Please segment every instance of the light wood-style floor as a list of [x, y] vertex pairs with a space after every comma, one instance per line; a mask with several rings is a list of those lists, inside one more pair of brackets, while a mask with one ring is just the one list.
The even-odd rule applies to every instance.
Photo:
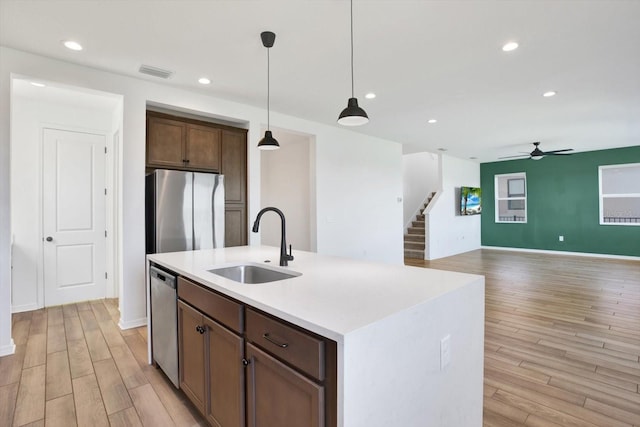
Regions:
[[[640, 262], [485, 250], [480, 250], [435, 261], [406, 260], [406, 264], [486, 275], [484, 426], [640, 426]], [[17, 345], [16, 354], [0, 358], [0, 426], [52, 426], [206, 426], [205, 422], [159, 370], [146, 364], [146, 327], [122, 331], [117, 326], [119, 315], [115, 299], [67, 305], [13, 315], [13, 338]]]
[[604, 427], [627, 426], [640, 427], [640, 262], [607, 259], [487, 250], [480, 250], [435, 261], [407, 260], [405, 264], [486, 275], [485, 320], [484, 426], [600, 426]]
[[117, 325], [119, 314], [116, 300], [102, 300], [61, 306], [13, 315], [13, 336], [16, 346], [16, 354], [0, 358], [0, 426], [58, 426], [62, 427], [83, 426], [206, 426], [207, 424], [186, 399], [159, 370], [147, 364], [147, 332], [145, 327], [121, 331]]

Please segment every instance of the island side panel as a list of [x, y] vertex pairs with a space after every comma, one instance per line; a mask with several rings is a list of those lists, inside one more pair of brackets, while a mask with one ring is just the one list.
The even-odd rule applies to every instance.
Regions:
[[[437, 427], [482, 426], [484, 335], [484, 278], [480, 277], [467, 285], [348, 334], [345, 338], [343, 351], [338, 355], [341, 362], [340, 425], [352, 427], [385, 427], [392, 426], [415, 427]], [[451, 364], [442, 371], [440, 364], [440, 348], [441, 338], [450, 335]]]

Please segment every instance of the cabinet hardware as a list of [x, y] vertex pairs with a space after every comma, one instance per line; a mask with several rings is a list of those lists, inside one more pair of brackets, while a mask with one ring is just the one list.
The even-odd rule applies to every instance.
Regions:
[[250, 360], [248, 360], [245, 358], [242, 359], [242, 363], [244, 366], [248, 366], [250, 364]]
[[195, 329], [195, 330], [201, 334], [204, 334], [206, 329], [205, 328], [205, 327], [198, 325], [197, 325]]
[[264, 333], [263, 335], [263, 339], [264, 338], [275, 345], [281, 348], [286, 348], [290, 345], [287, 343], [282, 343], [277, 341], [272, 338], [271, 338], [269, 333]]

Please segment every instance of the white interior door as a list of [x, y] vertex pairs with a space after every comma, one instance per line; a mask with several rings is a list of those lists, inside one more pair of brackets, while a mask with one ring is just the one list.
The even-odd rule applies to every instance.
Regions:
[[105, 136], [57, 129], [44, 129], [43, 142], [43, 209], [44, 305], [49, 306], [94, 299], [104, 298], [106, 294], [106, 272], [105, 163]]

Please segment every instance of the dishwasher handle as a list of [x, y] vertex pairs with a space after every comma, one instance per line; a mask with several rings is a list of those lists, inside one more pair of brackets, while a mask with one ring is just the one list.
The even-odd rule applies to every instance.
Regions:
[[168, 273], [153, 266], [149, 267], [149, 274], [152, 281], [155, 280], [162, 282], [166, 285], [173, 289], [177, 288], [176, 287], [176, 277]]

